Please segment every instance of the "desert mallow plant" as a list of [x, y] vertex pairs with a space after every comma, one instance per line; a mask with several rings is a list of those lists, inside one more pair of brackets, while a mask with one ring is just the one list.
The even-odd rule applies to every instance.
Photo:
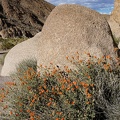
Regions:
[[76, 70], [69, 69], [69, 66], [64, 66], [64, 70], [60, 70], [59, 68], [52, 64], [50, 69], [41, 65], [39, 69], [42, 71], [36, 72], [37, 67], [35, 61], [28, 62], [28, 61], [21, 63], [18, 68], [18, 72], [12, 75], [14, 81], [6, 83], [6, 88], [2, 88], [0, 96], [1, 112], [1, 118], [5, 117], [14, 120], [18, 120], [22, 119], [26, 120], [30, 119], [31, 120], [49, 120], [47, 119], [54, 120], [106, 120], [104, 119], [112, 120], [116, 120], [120, 117], [119, 113], [120, 107], [120, 67], [116, 65], [111, 64], [112, 58], [109, 56], [105, 56], [101, 58], [96, 58], [95, 56], [91, 56], [88, 52], [89, 59], [87, 62], [80, 60], [77, 52], [77, 57], [71, 57], [73, 58], [66, 57], [70, 63], [71, 62], [76, 66]]

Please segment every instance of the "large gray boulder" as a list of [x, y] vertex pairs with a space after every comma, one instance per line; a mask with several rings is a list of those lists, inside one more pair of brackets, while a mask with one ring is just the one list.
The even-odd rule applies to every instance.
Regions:
[[118, 47], [120, 50], [120, 43], [119, 41]]
[[108, 21], [111, 28], [113, 34], [116, 38], [120, 38], [120, 0], [115, 0], [114, 7], [114, 8], [110, 16], [110, 19]]
[[88, 52], [95, 56], [100, 57], [104, 55], [108, 55], [108, 54], [114, 57], [114, 52], [113, 41], [110, 28], [106, 20], [102, 15], [97, 12], [85, 7], [78, 5], [60, 5], [55, 8], [51, 13], [47, 19], [41, 33], [40, 33], [36, 36], [24, 42], [19, 44], [12, 49], [7, 55], [5, 59], [5, 62], [2, 71], [1, 75], [4, 76], [9, 76], [12, 71], [13, 73], [16, 69], [16, 65], [23, 60], [28, 59], [35, 58], [37, 61], [38, 67], [41, 63], [44, 66], [49, 66], [51, 61], [54, 65], [58, 65], [61, 69], [62, 68], [66, 65], [70, 67], [70, 68], [74, 68], [74, 67], [66, 58], [66, 56], [71, 56], [69, 57], [75, 56], [76, 52], [79, 52], [80, 56], [80, 59], [87, 60], [87, 56], [83, 52]]
[[4, 64], [1, 72], [1, 76], [9, 76], [11, 73], [16, 72], [16, 68], [18, 64], [24, 60], [32, 59], [36, 59], [37, 45], [39, 41], [40, 37], [40, 34], [42, 33], [39, 33], [34, 36], [34, 37], [27, 40], [17, 45], [11, 49], [8, 53], [5, 58]]
[[75, 55], [76, 51], [78, 51], [82, 59], [86, 59], [86, 55], [84, 53], [85, 51], [91, 53], [91, 55], [96, 55], [94, 56], [100, 57], [104, 55], [108, 55], [114, 56], [113, 44], [113, 40], [111, 36], [111, 31], [107, 22], [105, 18], [97, 12], [85, 7], [78, 5], [60, 5], [55, 8], [48, 17], [42, 30], [41, 36], [41, 40], [39, 41], [38, 48], [37, 60], [39, 65], [41, 64], [49, 66], [51, 61], [52, 62], [61, 67], [65, 65], [67, 65], [72, 68], [73, 67], [71, 63], [70, 63], [66, 60], [66, 56], [70, 56], [70, 57]]

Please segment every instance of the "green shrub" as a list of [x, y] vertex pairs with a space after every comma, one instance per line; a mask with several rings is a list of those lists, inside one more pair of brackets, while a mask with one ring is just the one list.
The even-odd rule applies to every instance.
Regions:
[[4, 65], [4, 61], [7, 54], [6, 52], [5, 55], [4, 53], [0, 59], [0, 64], [3, 65]]
[[2, 43], [1, 48], [4, 50], [10, 49], [19, 43], [25, 41], [27, 39], [25, 38], [8, 38], [6, 39], [0, 38], [0, 42]]
[[2, 90], [0, 99], [0, 103], [4, 112], [1, 111], [1, 117], [5, 117], [14, 120], [21, 120], [19, 119], [26, 120], [28, 119], [33, 120], [79, 120], [116, 120], [120, 117], [119, 113], [120, 105], [120, 94], [119, 90], [120, 86], [120, 67], [116, 65], [111, 64], [112, 58], [109, 56], [104, 57], [99, 59], [88, 54], [89, 60], [85, 62], [81, 60], [73, 58], [66, 58], [75, 65], [77, 69], [72, 71], [69, 67], [65, 66], [63, 71], [53, 65], [51, 65], [51, 68], [46, 68], [41, 65], [40, 72], [36, 72], [36, 62], [34, 61], [29, 62], [25, 62], [19, 65], [17, 73], [12, 76], [14, 80], [6, 83], [7, 88]]

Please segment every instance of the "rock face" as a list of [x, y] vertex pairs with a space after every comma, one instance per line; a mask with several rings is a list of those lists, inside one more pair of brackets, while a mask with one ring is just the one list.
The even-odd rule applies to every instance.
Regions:
[[54, 7], [55, 6], [43, 0], [0, 0], [0, 36], [4, 37], [2, 38], [17, 37], [24, 37], [22, 36], [30, 37], [34, 36], [34, 35], [40, 31], [41, 31], [42, 27], [43, 26], [46, 19]]
[[9, 51], [5, 58], [4, 64], [1, 72], [1, 76], [8, 76], [12, 73], [16, 71], [16, 66], [21, 62], [24, 60], [32, 59], [36, 59], [37, 45], [40, 39], [40, 34], [42, 33], [39, 33], [34, 36], [34, 37], [27, 40], [17, 45]]
[[114, 34], [116, 38], [120, 38], [120, 0], [115, 0], [114, 7], [114, 8], [110, 17], [109, 21], [108, 21], [110, 26], [113, 33], [113, 36]]
[[107, 22], [105, 18], [101, 15], [95, 11], [92, 10], [88, 8], [77, 5], [60, 5], [55, 8], [48, 17], [42, 30], [41, 37], [38, 48], [38, 57], [37, 55], [38, 65], [42, 64], [50, 66], [49, 65], [49, 63], [52, 62], [57, 65], [63, 67], [61, 66], [67, 65], [72, 67], [70, 63], [66, 60], [66, 56], [74, 56], [77, 50], [78, 51], [82, 59], [86, 59], [86, 57], [84, 54], [85, 51], [90, 53], [98, 57], [109, 54], [114, 57], [113, 44], [113, 40], [111, 36], [111, 31]]
[[111, 19], [110, 18], [110, 15], [108, 14], [100, 14], [107, 20]]
[[120, 43], [119, 41], [118, 47], [120, 50]]
[[34, 37], [24, 42], [19, 44], [12, 49], [7, 55], [5, 59], [5, 62], [2, 71], [1, 75], [4, 76], [9, 76], [10, 73], [16, 70], [16, 66], [20, 61], [31, 58], [36, 58], [38, 66], [41, 64], [49, 66], [51, 61], [54, 65], [58, 65], [61, 69], [62, 68], [66, 65], [70, 67], [70, 68], [74, 68], [74, 67], [71, 63], [66, 60], [66, 56], [70, 56], [70, 57], [74, 56], [78, 51], [80, 55], [80, 58], [86, 60], [87, 56], [83, 52], [88, 52], [95, 56], [99, 57], [110, 54], [112, 56], [114, 56], [113, 47], [113, 40], [111, 36], [111, 31], [107, 22], [105, 18], [100, 14], [88, 8], [80, 6], [81, 5], [60, 5], [55, 8], [51, 13], [47, 19], [45, 23], [41, 33]]

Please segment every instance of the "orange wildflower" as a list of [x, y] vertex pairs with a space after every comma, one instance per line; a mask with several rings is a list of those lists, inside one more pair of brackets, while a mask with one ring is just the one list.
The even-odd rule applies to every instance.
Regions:
[[35, 120], [34, 117], [30, 117], [30, 120]]
[[85, 88], [89, 86], [90, 85], [84, 82], [80, 82], [81, 85]]
[[87, 98], [91, 98], [92, 95], [89, 93], [87, 94]]
[[57, 120], [59, 120], [59, 118], [54, 119]]
[[56, 88], [52, 87], [52, 91], [56, 90], [54, 89]]
[[8, 108], [8, 106], [6, 104], [3, 108], [3, 110]]
[[71, 104], [74, 105], [75, 103], [76, 102], [72, 101]]
[[44, 78], [43, 80], [46, 81], [48, 79]]
[[51, 74], [53, 75], [56, 74], [57, 70], [58, 69], [54, 69]]
[[102, 59], [98, 59], [98, 63], [99, 65], [102, 61]]
[[38, 71], [37, 76], [40, 77], [40, 72], [39, 73]]
[[73, 91], [76, 89], [72, 88], [70, 89]]
[[33, 104], [35, 101], [35, 99], [33, 99], [32, 102]]
[[27, 111], [26, 109], [27, 113], [28, 113], [32, 112], [28, 109]]
[[90, 104], [89, 100], [87, 103], [86, 101], [86, 104]]
[[73, 84], [76, 85], [78, 83], [74, 81], [73, 80]]
[[66, 72], [69, 73], [72, 71], [69, 69], [67, 69]]
[[19, 116], [19, 114], [14, 114], [17, 116]]
[[84, 60], [79, 60], [79, 63], [82, 63], [83, 61]]
[[19, 102], [19, 106], [22, 106], [24, 104], [20, 103]]
[[36, 116], [37, 120], [40, 120], [40, 116]]
[[91, 57], [90, 53], [85, 53], [90, 57]]
[[62, 113], [63, 112], [58, 112], [55, 114], [61, 115]]
[[39, 92], [40, 95], [44, 93], [46, 91], [42, 90]]
[[9, 114], [12, 115], [14, 113], [11, 111], [9, 111]]
[[85, 90], [85, 94], [87, 95], [89, 90], [87, 87]]
[[50, 98], [49, 97], [49, 101], [52, 101], [54, 99]]
[[111, 56], [109, 55], [106, 56], [107, 59], [111, 59]]
[[90, 68], [90, 66], [87, 67]]
[[5, 85], [13, 86], [16, 85], [14, 82], [5, 82]]
[[48, 105], [46, 106], [50, 106], [52, 103], [52, 102], [50, 102], [46, 104]]
[[58, 92], [59, 96], [60, 95], [64, 94], [62, 92]]
[[67, 83], [67, 80], [65, 79], [62, 80], [63, 83]]
[[41, 67], [44, 65], [40, 64], [40, 68]]
[[28, 84], [26, 82], [22, 82], [21, 85], [23, 85]]
[[61, 118], [61, 120], [66, 120], [63, 118]]
[[103, 55], [102, 58], [103, 59], [106, 57]]
[[29, 86], [26, 88], [29, 90], [31, 90], [31, 87]]
[[78, 50], [77, 52], [76, 50], [76, 54], [79, 54]]
[[90, 65], [91, 63], [90, 59], [89, 61], [88, 59], [87, 64]]
[[47, 89], [46, 85], [44, 85], [43, 88], [46, 89]]
[[79, 55], [78, 55], [76, 57], [79, 61]]
[[61, 86], [62, 90], [65, 89], [65, 86], [63, 85]]
[[33, 106], [33, 103], [31, 101], [30, 106]]
[[30, 116], [33, 117], [34, 117], [35, 113], [34, 112], [30, 112]]
[[92, 77], [88, 76], [88, 80], [89, 79]]
[[69, 58], [67, 55], [66, 57], [67, 61]]
[[53, 62], [50, 62], [51, 65], [53, 65]]
[[94, 87], [94, 84], [90, 84], [91, 87]]
[[76, 89], [80, 88], [78, 87], [80, 86], [75, 86]]
[[74, 57], [72, 56], [73, 61], [74, 59]]
[[67, 87], [66, 90], [70, 90], [70, 87]]
[[35, 93], [34, 98], [35, 99], [37, 99], [37, 95]]
[[64, 66], [65, 71], [69, 73], [70, 71], [68, 68], [68, 66]]
[[7, 94], [10, 92], [7, 90], [6, 93]]
[[109, 64], [104, 64], [103, 66], [105, 70], [108, 70], [110, 66]]
[[97, 58], [95, 55], [94, 58]]
[[0, 89], [4, 91], [6, 89], [2, 88]]
[[21, 112], [24, 110], [20, 109], [20, 113]]
[[70, 80], [68, 78], [67, 83], [70, 83]]

